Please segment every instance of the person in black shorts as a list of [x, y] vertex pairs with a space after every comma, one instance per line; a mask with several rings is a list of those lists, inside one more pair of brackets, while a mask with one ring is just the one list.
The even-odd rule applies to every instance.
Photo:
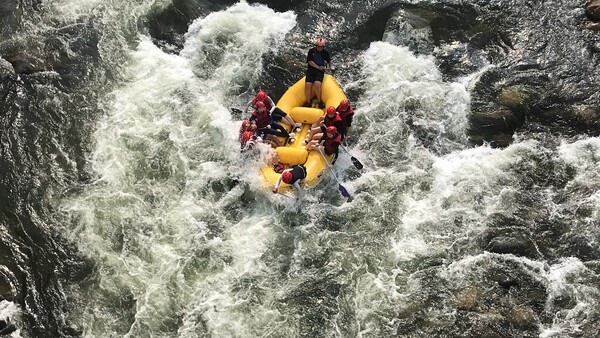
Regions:
[[305, 106], [309, 107], [311, 106], [312, 92], [313, 85], [320, 108], [324, 108], [324, 105], [321, 101], [321, 86], [324, 76], [324, 70], [327, 65], [331, 68], [331, 60], [329, 52], [325, 48], [326, 40], [322, 38], [318, 38], [316, 41], [315, 46], [308, 51], [307, 60], [308, 67], [306, 72], [305, 89], [305, 93], [306, 101]]

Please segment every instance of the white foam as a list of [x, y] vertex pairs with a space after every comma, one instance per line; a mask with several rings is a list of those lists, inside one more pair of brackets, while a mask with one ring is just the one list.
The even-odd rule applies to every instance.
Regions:
[[[361, 115], [370, 120], [374, 127], [380, 123], [385, 123], [386, 127], [377, 128], [379, 133], [383, 130], [392, 130], [395, 123], [389, 120], [396, 117], [401, 120], [397, 123], [404, 124], [410, 121], [415, 125], [425, 126], [434, 133], [465, 143], [467, 138], [465, 132], [468, 125], [467, 115], [470, 99], [463, 83], [445, 83], [438, 69], [432, 56], [416, 56], [406, 47], [393, 45], [385, 42], [373, 42], [370, 46], [362, 55], [364, 79], [347, 86], [367, 88], [357, 107], [357, 116]], [[372, 136], [367, 133], [366, 137]]]
[[186, 35], [185, 47], [181, 52], [182, 56], [190, 60], [194, 66], [197, 74], [208, 81], [210, 90], [223, 93], [243, 84], [253, 86], [258, 80], [263, 67], [262, 55], [270, 51], [276, 51], [280, 47], [284, 37], [296, 24], [296, 15], [290, 11], [282, 13], [278, 13], [263, 5], [250, 5], [243, 0], [224, 11], [211, 13], [205, 17], [194, 21], [190, 26]]
[[[244, 183], [227, 192], [228, 178], [244, 180], [248, 178], [237, 162], [239, 155], [238, 128], [224, 104], [225, 95], [241, 76], [246, 81], [257, 81], [261, 66], [257, 62], [262, 54], [278, 48], [277, 43], [295, 23], [294, 13], [276, 13], [264, 6], [241, 2], [227, 9], [197, 20], [190, 28], [182, 55], [167, 54], [155, 46], [149, 37], [139, 35], [139, 43], [125, 68], [128, 81], [105, 98], [106, 115], [99, 123], [95, 136], [96, 144], [91, 161], [98, 179], [79, 195], [64, 201], [63, 211], [74, 219], [74, 226], [66, 232], [86, 255], [92, 257], [99, 267], [99, 284], [86, 291], [93, 296], [85, 300], [79, 319], [85, 336], [116, 335], [123, 323], [115, 321], [114, 314], [93, 310], [122, 297], [136, 297], [135, 319], [126, 336], [137, 336], [151, 331], [160, 332], [164, 320], [175, 320], [181, 311], [189, 312], [188, 325], [198, 324], [194, 305], [206, 312], [207, 324], [212, 330], [238, 336], [249, 330], [244, 322], [254, 320], [237, 313], [236, 303], [244, 303], [229, 290], [241, 277], [265, 273], [261, 257], [271, 236], [271, 218], [262, 215], [233, 225], [222, 207], [232, 208], [244, 192]], [[224, 59], [214, 63], [203, 59], [212, 49], [223, 46]], [[260, 319], [268, 322], [273, 310], [266, 303]], [[227, 37], [230, 33], [236, 36], [227, 45], [219, 46], [217, 37]], [[231, 311], [230, 322], [223, 313], [213, 311], [215, 307]], [[221, 193], [210, 184], [223, 185]]]
[[[16, 303], [5, 300], [1, 300], [0, 303], [0, 320], [13, 324], [20, 319], [21, 313], [20, 307]], [[20, 330], [18, 329], [11, 333], [8, 337], [15, 338], [21, 338]]]

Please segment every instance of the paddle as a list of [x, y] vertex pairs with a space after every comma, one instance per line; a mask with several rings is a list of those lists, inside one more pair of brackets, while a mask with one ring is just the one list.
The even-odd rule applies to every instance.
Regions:
[[239, 109], [231, 107], [230, 109], [233, 115], [233, 117], [238, 118], [239, 118], [243, 115], [243, 111]]
[[363, 164], [349, 152], [346, 147], [341, 144], [340, 145], [345, 152], [349, 155], [351, 156], [351, 160], [353, 164], [356, 168], [360, 170], [363, 168]]
[[351, 196], [348, 192], [345, 187], [344, 188], [335, 174], [332, 166], [326, 158], [321, 149], [317, 146], [317, 148], [319, 152], [330, 169], [330, 171], [334, 177], [338, 185], [339, 190], [342, 195], [342, 196], [346, 197], [348, 202], [351, 202], [353, 198]]

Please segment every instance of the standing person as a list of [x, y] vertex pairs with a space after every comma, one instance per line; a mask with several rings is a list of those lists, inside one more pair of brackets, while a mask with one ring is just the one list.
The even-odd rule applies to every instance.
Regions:
[[342, 141], [348, 137], [353, 119], [354, 112], [347, 99], [343, 99], [340, 103], [336, 110], [344, 123], [344, 132], [342, 132]]
[[261, 90], [257, 94], [253, 99], [249, 101], [245, 110], [243, 111], [245, 115], [250, 107], [257, 109], [256, 102], [263, 102], [267, 110], [271, 113], [272, 119], [277, 121], [282, 120], [286, 123], [293, 127], [293, 129], [301, 126], [301, 123], [297, 123], [287, 114], [282, 110], [280, 108], [276, 107], [274, 102], [267, 93]]
[[296, 201], [301, 197], [301, 188], [299, 184], [302, 179], [306, 178], [307, 174], [306, 169], [302, 164], [295, 164], [289, 169], [283, 171], [281, 175], [278, 179], [273, 189], [273, 193], [277, 193], [279, 186], [282, 181], [287, 184], [293, 185], [296, 191]]
[[309, 50], [307, 56], [307, 61], [308, 67], [306, 72], [305, 87], [305, 96], [306, 100], [305, 107], [311, 107], [312, 91], [313, 85], [316, 95], [316, 97], [319, 103], [319, 108], [325, 108], [324, 103], [321, 102], [321, 86], [324, 76], [324, 71], [326, 64], [332, 69], [330, 53], [325, 49], [326, 41], [324, 38], [318, 38], [315, 43], [316, 46]]

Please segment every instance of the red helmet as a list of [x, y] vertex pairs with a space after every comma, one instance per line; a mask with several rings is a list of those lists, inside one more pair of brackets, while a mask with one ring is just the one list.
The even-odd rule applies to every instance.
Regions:
[[329, 106], [327, 109], [327, 115], [331, 115], [336, 113], [336, 108], [332, 106]]
[[346, 99], [345, 99], [341, 101], [339, 105], [340, 109], [343, 111], [347, 110], [349, 107], [349, 101]]
[[250, 131], [246, 131], [242, 134], [241, 141], [243, 145], [253, 138], [254, 134]]
[[265, 103], [261, 101], [257, 101], [255, 105], [256, 105], [257, 109], [259, 108], [263, 108], [265, 107]]
[[323, 38], [317, 38], [315, 42], [315, 45], [320, 47], [324, 47], [326, 43], [326, 40]]
[[255, 99], [256, 99], [257, 102], [263, 101], [261, 102], [266, 102], [268, 98], [268, 95], [262, 90], [258, 92]]
[[291, 171], [285, 171], [284, 173], [283, 171], [282, 178], [283, 182], [286, 182], [284, 183], [289, 184], [292, 180], [292, 175]]
[[249, 130], [251, 126], [251, 122], [248, 120], [244, 120], [242, 123], [240, 130], [242, 132]]
[[330, 126], [326, 128], [326, 132], [329, 134], [337, 134], [337, 132], [338, 132], [336, 127], [334, 126]]

